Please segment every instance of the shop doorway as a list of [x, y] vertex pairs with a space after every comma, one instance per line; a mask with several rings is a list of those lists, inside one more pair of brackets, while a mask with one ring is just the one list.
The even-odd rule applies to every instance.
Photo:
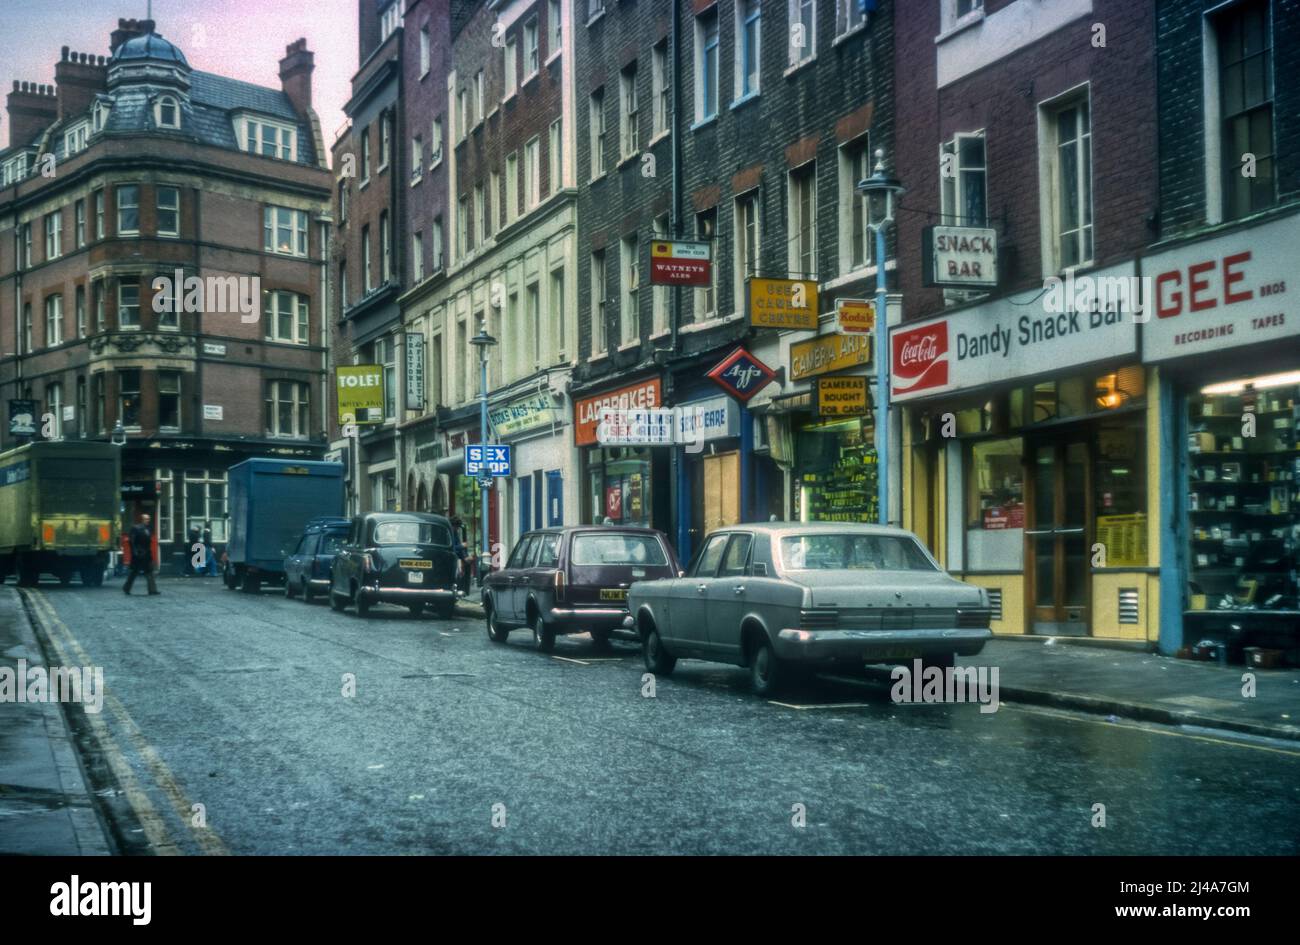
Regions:
[[740, 519], [740, 455], [737, 451], [703, 457], [703, 519], [705, 536], [718, 528], [739, 523]]
[[1031, 634], [1085, 636], [1089, 634], [1090, 569], [1089, 562], [1091, 507], [1091, 449], [1087, 440], [1075, 436], [1034, 441], [1027, 453], [1028, 513], [1025, 532], [1027, 618]]

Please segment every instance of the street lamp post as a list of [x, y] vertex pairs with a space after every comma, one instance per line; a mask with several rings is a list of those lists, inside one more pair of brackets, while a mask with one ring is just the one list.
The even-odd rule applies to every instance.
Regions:
[[889, 399], [889, 360], [885, 263], [886, 259], [885, 229], [893, 220], [895, 199], [905, 191], [899, 181], [886, 175], [883, 160], [883, 149], [875, 151], [876, 163], [872, 176], [859, 182], [856, 187], [868, 200], [868, 227], [875, 233], [876, 256], [875, 354], [877, 393], [875, 415], [875, 442], [877, 457], [878, 524], [887, 525], [889, 512], [888, 476], [889, 464], [888, 429]]
[[[487, 332], [485, 320], [480, 318], [479, 332], [470, 339], [470, 344], [478, 348], [480, 364], [480, 445], [486, 444], [488, 439], [488, 385], [487, 381], [488, 349], [499, 342]], [[488, 491], [492, 483], [492, 477], [481, 471], [479, 479], [481, 506], [480, 512], [481, 551], [477, 568], [480, 586], [482, 583], [486, 562], [490, 561], [490, 553], [488, 527], [489, 501]]]

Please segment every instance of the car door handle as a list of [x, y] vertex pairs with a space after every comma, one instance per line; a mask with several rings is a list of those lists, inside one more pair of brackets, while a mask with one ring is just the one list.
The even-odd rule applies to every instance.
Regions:
[[1082, 527], [1076, 528], [1059, 528], [1055, 529], [1055, 534], [1081, 534], [1086, 530]]
[[697, 591], [701, 593], [705, 592], [708, 586], [704, 584], [699, 584], [697, 587]]
[[742, 584], [734, 587], [734, 593], [739, 596], [745, 592], [745, 588]]

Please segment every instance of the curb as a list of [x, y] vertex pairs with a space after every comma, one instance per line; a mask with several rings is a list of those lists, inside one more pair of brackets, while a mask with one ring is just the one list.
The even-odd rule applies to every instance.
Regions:
[[[1229, 731], [1261, 737], [1295, 741], [1300, 741], [1300, 727], [1270, 725], [1256, 722], [1199, 715], [1195, 712], [1175, 710], [1143, 703], [1129, 702], [1110, 697], [1094, 696], [1027, 688], [1002, 686], [1000, 690], [1000, 700], [1005, 701], [1041, 705], [1108, 716], [1112, 715], [1161, 724], [1180, 726], [1194, 726]], [[873, 680], [891, 681], [891, 670], [872, 668], [867, 671]]]

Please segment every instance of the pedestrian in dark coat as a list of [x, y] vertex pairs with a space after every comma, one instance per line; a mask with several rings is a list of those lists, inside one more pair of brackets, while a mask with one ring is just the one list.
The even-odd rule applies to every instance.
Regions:
[[202, 541], [204, 546], [205, 558], [204, 562], [205, 566], [203, 570], [204, 576], [217, 576], [217, 558], [215, 549], [212, 543], [213, 533], [212, 524], [209, 520], [205, 524], [202, 535]]
[[142, 574], [146, 576], [149, 595], [158, 595], [154, 572], [153, 549], [153, 534], [151, 526], [151, 516], [146, 513], [141, 516], [141, 521], [131, 528], [129, 539], [131, 555], [130, 572], [124, 585], [124, 592], [129, 596], [137, 575]]

